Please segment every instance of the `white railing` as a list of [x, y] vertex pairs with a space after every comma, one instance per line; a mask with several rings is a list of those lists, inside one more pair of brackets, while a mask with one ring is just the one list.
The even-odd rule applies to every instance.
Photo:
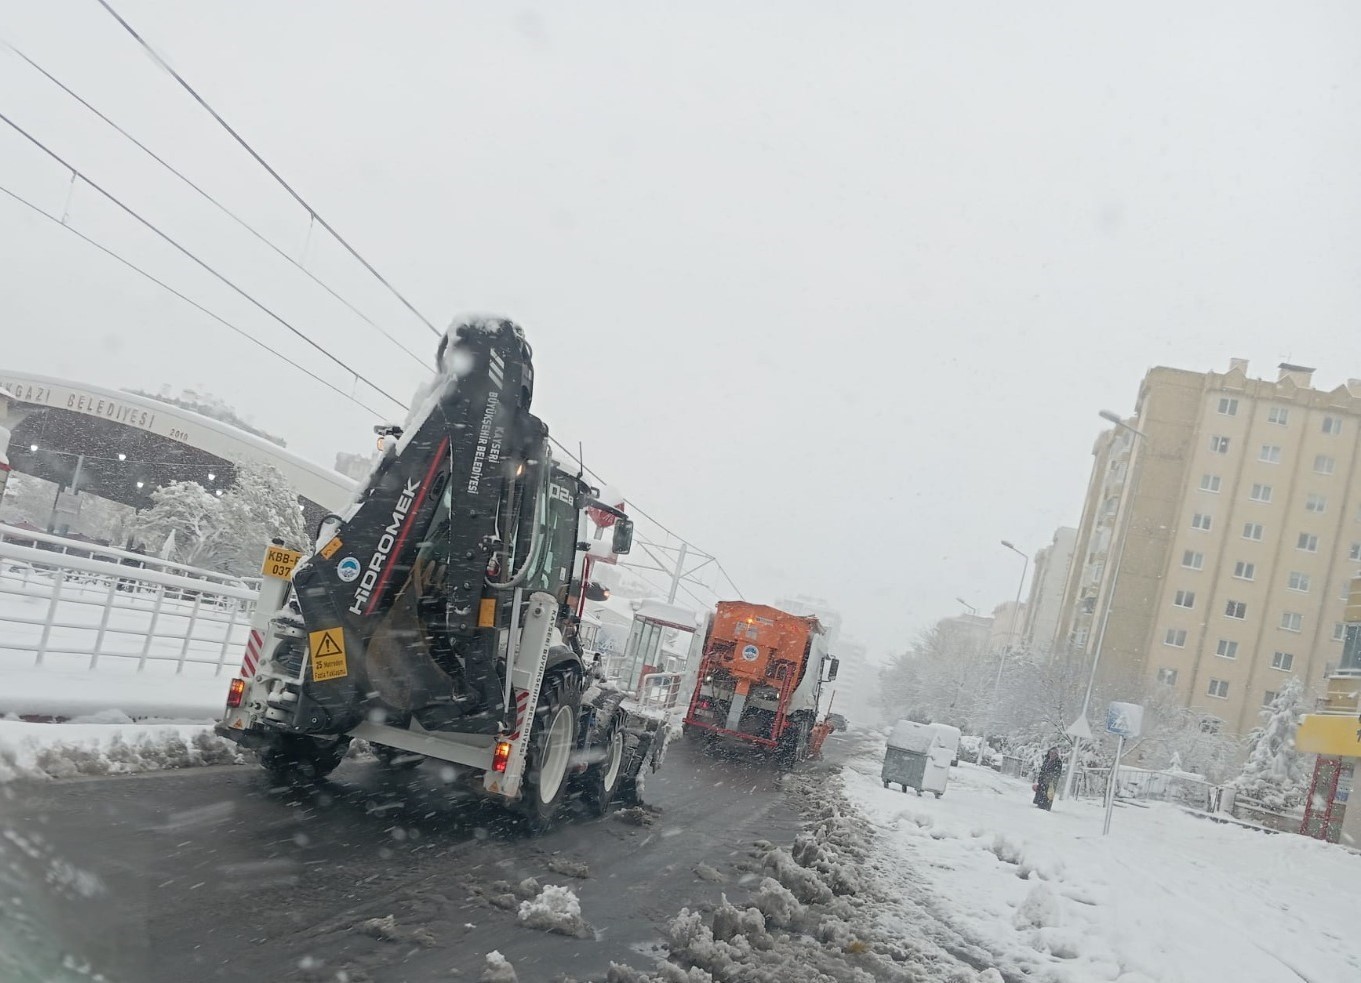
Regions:
[[[183, 673], [187, 665], [212, 666], [216, 675], [239, 664], [257, 594], [247, 581], [96, 546], [95, 552], [128, 556], [147, 564], [138, 568], [121, 562], [74, 555], [72, 551], [86, 549], [79, 541], [65, 541], [70, 550], [16, 545], [12, 540], [0, 537], [0, 668], [25, 664], [42, 667], [57, 658], [64, 667], [98, 668], [102, 660], [119, 660], [141, 672], [152, 663], [173, 664], [175, 673]], [[61, 538], [8, 529], [19, 538], [48, 544]], [[174, 567], [191, 575], [166, 571]]]
[[196, 580], [203, 580], [215, 584], [258, 589], [261, 578], [241, 578], [208, 569], [197, 567], [114, 547], [101, 545], [51, 534], [27, 530], [0, 522], [0, 544], [12, 544], [18, 546], [28, 546], [65, 556], [82, 557], [152, 570]]
[[679, 698], [683, 672], [658, 672], [644, 675], [640, 684], [638, 701], [644, 709], [670, 710], [675, 708]]

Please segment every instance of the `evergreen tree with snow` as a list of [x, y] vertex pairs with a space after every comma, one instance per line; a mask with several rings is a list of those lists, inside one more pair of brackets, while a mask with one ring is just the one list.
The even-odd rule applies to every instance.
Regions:
[[1264, 723], [1249, 735], [1249, 754], [1242, 773], [1234, 783], [1243, 795], [1277, 811], [1294, 808], [1302, 802], [1307, 789], [1309, 777], [1308, 756], [1296, 750], [1295, 738], [1304, 710], [1303, 705], [1304, 686], [1300, 679], [1292, 677], [1267, 708], [1260, 713]]

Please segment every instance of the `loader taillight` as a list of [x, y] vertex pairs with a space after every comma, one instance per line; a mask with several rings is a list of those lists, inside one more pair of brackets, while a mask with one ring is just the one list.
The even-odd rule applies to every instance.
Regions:
[[511, 742], [507, 741], [498, 741], [494, 751], [492, 766], [493, 772], [502, 773], [506, 771], [511, 752], [512, 746]]
[[227, 708], [236, 708], [240, 707], [244, 694], [246, 681], [242, 678], [238, 677], [230, 681], [227, 699]]
[[496, 609], [496, 603], [495, 598], [482, 598], [479, 605], [478, 627], [484, 628], [495, 627]]

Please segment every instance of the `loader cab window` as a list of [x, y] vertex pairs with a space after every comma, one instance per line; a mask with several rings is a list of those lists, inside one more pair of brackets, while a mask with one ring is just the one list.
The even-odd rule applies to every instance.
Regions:
[[532, 591], [544, 591], [558, 596], [570, 578], [573, 567], [578, 526], [575, 480], [555, 472], [550, 480], [544, 544], [536, 566], [527, 579], [526, 588]]

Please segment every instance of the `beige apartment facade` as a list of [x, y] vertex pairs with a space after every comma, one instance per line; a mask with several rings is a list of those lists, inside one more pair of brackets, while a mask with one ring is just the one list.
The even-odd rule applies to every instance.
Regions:
[[[1276, 382], [1249, 378], [1247, 363], [1236, 359], [1224, 373], [1155, 368], [1144, 379], [1131, 425], [1142, 437], [1117, 427], [1099, 443], [1066, 594], [1065, 627], [1069, 643], [1091, 656], [1105, 621], [1099, 681], [1107, 694], [1137, 699], [1157, 686], [1168, 686], [1181, 704], [1204, 710], [1241, 735], [1257, 724], [1259, 710], [1295, 675], [1316, 695], [1341, 657], [1346, 590], [1361, 564], [1361, 380], [1326, 392], [1311, 388], [1313, 369], [1283, 364]], [[1124, 461], [1106, 448], [1125, 448]]]

